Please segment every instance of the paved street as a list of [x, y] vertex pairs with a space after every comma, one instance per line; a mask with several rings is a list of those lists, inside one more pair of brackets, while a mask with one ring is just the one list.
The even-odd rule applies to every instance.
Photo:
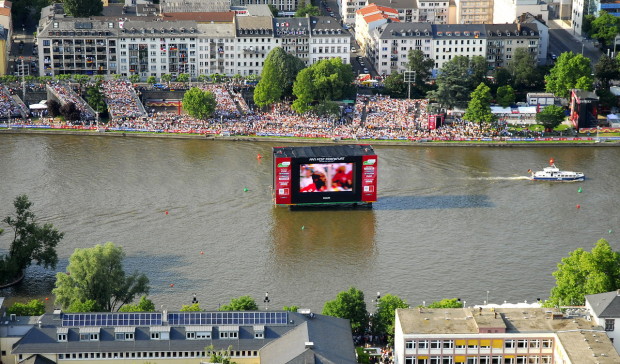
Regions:
[[561, 24], [559, 20], [551, 20], [548, 22], [549, 28], [549, 53], [552, 53], [558, 56], [564, 52], [571, 51], [576, 54], [582, 54], [591, 60], [592, 65], [596, 64], [602, 54], [600, 50], [594, 46], [593, 40], [585, 40], [577, 35], [572, 34], [572, 29], [565, 29]]

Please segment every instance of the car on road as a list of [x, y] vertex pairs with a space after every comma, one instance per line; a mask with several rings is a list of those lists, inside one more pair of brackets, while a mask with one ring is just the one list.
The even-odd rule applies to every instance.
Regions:
[[366, 68], [364, 68], [363, 71], [363, 73], [368, 74], [369, 72], [370, 71]]
[[355, 47], [351, 47], [351, 52], [356, 52], [356, 51]]
[[164, 90], [168, 88], [166, 85], [159, 83], [155, 83], [154, 85], [153, 83], [153, 88], [156, 89]]
[[334, 12], [330, 12], [329, 14], [331, 17], [335, 17], [335, 16]]
[[551, 53], [551, 59], [555, 61], [557, 59], [557, 55], [555, 53]]

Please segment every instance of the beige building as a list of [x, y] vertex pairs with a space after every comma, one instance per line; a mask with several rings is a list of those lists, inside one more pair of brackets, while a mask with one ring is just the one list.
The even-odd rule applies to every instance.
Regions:
[[493, 24], [493, 16], [494, 0], [455, 0], [456, 10], [456, 22], [459, 24]]
[[580, 314], [565, 315], [546, 308], [484, 308], [426, 309], [400, 309], [396, 310], [395, 333], [395, 362], [399, 364], [579, 364], [605, 364], [620, 363], [620, 357], [602, 328], [590, 319], [585, 310]]

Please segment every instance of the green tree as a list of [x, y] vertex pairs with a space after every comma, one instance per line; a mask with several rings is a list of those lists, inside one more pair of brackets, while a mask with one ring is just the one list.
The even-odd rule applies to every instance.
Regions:
[[320, 10], [317, 6], [313, 6], [310, 2], [306, 4], [304, 0], [300, 1], [298, 5], [297, 10], [294, 15], [294, 17], [306, 17], [306, 15], [313, 16], [320, 16]]
[[148, 299], [146, 295], [143, 295], [140, 300], [137, 304], [127, 304], [119, 308], [118, 312], [155, 312], [155, 306], [153, 302], [149, 299]]
[[557, 60], [555, 65], [545, 77], [547, 92], [553, 92], [556, 96], [568, 98], [571, 89], [576, 88], [577, 81], [582, 77], [586, 77], [592, 84], [590, 61], [589, 59], [581, 55], [577, 55], [572, 52], [565, 52], [560, 55]]
[[511, 85], [513, 80], [512, 79], [513, 77], [510, 71], [506, 68], [497, 68], [494, 70], [494, 74], [495, 84], [500, 87], [503, 86]]
[[408, 85], [404, 81], [404, 75], [401, 73], [393, 72], [384, 79], [384, 87], [389, 95], [394, 98], [403, 98], [407, 97], [408, 90], [407, 89]]
[[592, 28], [591, 33], [592, 37], [597, 39], [607, 46], [612, 46], [615, 38], [620, 32], [620, 19], [617, 17], [603, 10], [601, 10], [598, 17], [591, 23]]
[[300, 307], [295, 305], [291, 305], [293, 306], [284, 306], [283, 309], [285, 311], [293, 312], [297, 312], [298, 311]]
[[113, 77], [114, 80], [119, 80], [123, 79], [124, 76], [121, 74], [114, 74]]
[[107, 105], [105, 101], [105, 97], [100, 89], [100, 85], [98, 82], [96, 85], [87, 88], [87, 92], [86, 99], [88, 104], [97, 112], [102, 113], [107, 111]]
[[45, 305], [43, 301], [36, 299], [34, 299], [25, 304], [17, 302], [15, 303], [7, 309], [7, 314], [14, 314], [18, 316], [39, 316], [45, 314]]
[[483, 123], [484, 122], [489, 123], [495, 120], [495, 118], [491, 111], [490, 104], [492, 99], [489, 87], [483, 83], [480, 83], [476, 90], [471, 93], [469, 104], [463, 117], [464, 120]]
[[[37, 222], [36, 216], [31, 210], [32, 204], [26, 195], [21, 195], [16, 197], [13, 204], [15, 209], [15, 216], [8, 216], [1, 220], [13, 230], [12, 241], [7, 253], [0, 257], [0, 283], [8, 283], [13, 281], [21, 275], [33, 262], [46, 268], [55, 268], [58, 261], [56, 250], [57, 245], [63, 237], [64, 233], [58, 231], [49, 223], [41, 225]], [[4, 230], [0, 228], [0, 236]]]
[[135, 272], [128, 276], [123, 268], [122, 260], [126, 257], [122, 247], [109, 242], [103, 245], [97, 245], [91, 248], [76, 249], [69, 259], [69, 264], [67, 268], [67, 273], [57, 273], [55, 287], [52, 292], [56, 297], [56, 303], [65, 308], [69, 307], [74, 301], [85, 302], [91, 300], [95, 302], [97, 311], [114, 311], [133, 301], [135, 297], [149, 293], [148, 279], [145, 275]]
[[103, 9], [103, 4], [101, 0], [63, 0], [64, 9], [67, 14], [77, 18], [95, 16], [100, 15]]
[[617, 58], [613, 58], [608, 56], [604, 54], [600, 57], [598, 62], [594, 65], [594, 75], [601, 83], [602, 88], [608, 89], [612, 80], [620, 79], [620, 64]]
[[71, 102], [68, 102], [63, 105], [60, 106], [60, 112], [66, 120], [76, 121], [81, 119], [81, 111], [76, 107], [75, 103]]
[[436, 80], [437, 90], [428, 93], [429, 97], [436, 100], [442, 106], [452, 110], [455, 106], [464, 107], [469, 99], [470, 94], [479, 83], [472, 87], [472, 81], [474, 77], [471, 60], [465, 56], [456, 56], [443, 65]]
[[434, 67], [434, 60], [431, 58], [426, 56], [422, 50], [417, 50], [411, 49], [407, 56], [408, 59], [407, 70], [415, 72], [415, 81], [412, 87], [420, 91], [420, 93], [424, 93], [426, 82], [432, 74], [432, 70]]
[[299, 113], [307, 111], [310, 107], [309, 103], [316, 101], [321, 102], [327, 100], [341, 100], [343, 97], [355, 95], [355, 88], [353, 84], [354, 75], [350, 64], [343, 64], [341, 58], [333, 58], [319, 61], [311, 66], [299, 72], [293, 87], [293, 92], [297, 99], [293, 103], [292, 108]]
[[376, 312], [373, 316], [372, 321], [375, 334], [382, 335], [388, 335], [388, 341], [393, 343], [395, 312], [397, 308], [408, 308], [409, 306], [406, 302], [396, 295], [388, 294], [378, 299], [377, 308]]
[[581, 76], [577, 81], [574, 88], [588, 91], [592, 91], [594, 88], [593, 81], [591, 77], [587, 76]]
[[219, 309], [219, 311], [253, 311], [258, 310], [258, 306], [255, 301], [252, 297], [245, 295], [247, 296], [242, 296], [238, 298], [233, 298], [228, 305], [222, 305]]
[[599, 97], [600, 106], [606, 109], [610, 109], [614, 107], [618, 107], [618, 98], [608, 89], [598, 89], [595, 91], [597, 96]]
[[140, 82], [141, 78], [139, 74], [130, 74], [128, 78], [131, 83], [136, 83]]
[[515, 92], [513, 88], [511, 86], [507, 85], [508, 86], [501, 86], [497, 89], [496, 98], [497, 103], [503, 107], [507, 107], [514, 103], [515, 101]]
[[580, 248], [570, 253], [568, 257], [562, 258], [561, 262], [557, 265], [558, 269], [553, 274], [556, 280], [556, 286], [552, 288], [549, 300], [544, 303], [546, 307], [555, 307], [569, 305], [584, 305], [586, 295], [615, 291], [620, 288], [620, 252], [613, 251], [606, 239], [600, 239], [590, 253]]
[[190, 305], [182, 305], [182, 307], [180, 311], [185, 312], [192, 312], [205, 311], [200, 307], [199, 303], [194, 303]]
[[168, 83], [168, 84], [170, 83], [172, 79], [172, 75], [170, 74], [163, 74], [161, 77], [161, 82]]
[[82, 85], [86, 83], [90, 80], [90, 76], [81, 74], [75, 74], [74, 76], [73, 74], [73, 79], [77, 82]]
[[60, 74], [55, 76], [58, 81], [68, 81], [72, 79], [72, 75], [70, 74]]
[[507, 65], [507, 69], [513, 77], [515, 87], [518, 89], [525, 88], [531, 88], [538, 84], [539, 74], [537, 67], [537, 62], [536, 55], [530, 52], [525, 48], [517, 48], [511, 60]]
[[156, 77], [154, 76], [150, 76], [148, 77], [147, 78], [147, 83], [152, 84], [156, 83]]
[[320, 116], [325, 116], [338, 117], [340, 114], [340, 109], [339, 105], [335, 102], [327, 100], [324, 100], [316, 105], [313, 109], [314, 113]]
[[549, 131], [553, 130], [556, 127], [561, 124], [565, 117], [564, 109], [562, 107], [555, 105], [548, 105], [536, 115], [536, 119], [537, 123], [543, 125], [546, 130]]
[[205, 348], [205, 352], [210, 356], [210, 362], [212, 363], [233, 364], [237, 363], [231, 360], [231, 356], [233, 352], [233, 346], [231, 345], [226, 349], [222, 349], [216, 350], [212, 344]]
[[193, 87], [185, 93], [182, 102], [183, 108], [190, 116], [203, 120], [211, 116], [215, 111], [216, 105], [217, 105], [215, 97], [210, 91], [205, 91], [195, 87]]
[[46, 102], [47, 107], [48, 115], [54, 118], [60, 115], [60, 106], [61, 106], [59, 102], [53, 99], [51, 99]]
[[272, 4], [268, 4], [269, 9], [271, 12], [273, 17], [278, 17], [278, 13], [279, 11], [277, 7]]
[[338, 293], [335, 299], [325, 303], [321, 314], [330, 316], [342, 318], [351, 320], [350, 321], [353, 333], [357, 335], [363, 334], [367, 328], [369, 319], [363, 292], [354, 287], [350, 287], [349, 290]]
[[197, 81], [200, 82], [204, 83], [207, 82], [208, 78], [208, 76], [204, 74], [201, 74], [197, 76]]
[[592, 24], [596, 17], [594, 14], [588, 14], [583, 17], [582, 28], [582, 32], [590, 36], [592, 36], [592, 32], [593, 28], [592, 29]]
[[101, 310], [96, 301], [92, 300], [80, 301], [82, 300], [75, 300], [64, 310], [67, 312], [79, 313], [84, 312], [100, 312]]
[[187, 73], [182, 73], [178, 75], [177, 80], [179, 82], [186, 83], [190, 81], [190, 75]]
[[454, 298], [450, 299], [443, 299], [439, 301], [434, 302], [427, 306], [429, 308], [461, 308], [463, 307], [463, 303], [457, 298]]
[[104, 81], [105, 80], [105, 76], [104, 75], [100, 75], [98, 74], [93, 77], [95, 82], [99, 83]]
[[261, 78], [254, 90], [254, 101], [260, 108], [280, 101], [284, 97], [292, 96], [293, 84], [297, 75], [305, 66], [302, 60], [288, 53], [281, 47], [276, 47], [267, 55], [261, 75]]

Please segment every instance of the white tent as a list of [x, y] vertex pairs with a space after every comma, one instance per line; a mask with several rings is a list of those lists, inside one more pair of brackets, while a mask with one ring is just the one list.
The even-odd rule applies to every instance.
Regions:
[[43, 104], [31, 104], [30, 106], [29, 104], [29, 109], [32, 110], [42, 110], [47, 109], [47, 105]]

